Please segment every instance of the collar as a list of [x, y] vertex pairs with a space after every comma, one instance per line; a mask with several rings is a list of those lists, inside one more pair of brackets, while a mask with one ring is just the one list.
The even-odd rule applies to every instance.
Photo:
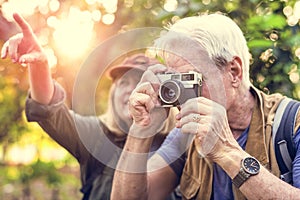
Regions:
[[266, 143], [269, 141], [265, 138], [269, 138], [266, 135], [266, 118], [267, 114], [264, 112], [268, 112], [264, 109], [264, 105], [268, 104], [268, 103], [264, 101], [268, 101], [264, 96], [261, 91], [260, 91], [253, 86], [250, 87], [250, 92], [254, 95], [256, 103], [253, 112], [251, 121], [245, 150], [251, 155], [258, 159], [261, 163], [262, 165], [266, 166], [269, 164], [268, 147], [270, 145]]

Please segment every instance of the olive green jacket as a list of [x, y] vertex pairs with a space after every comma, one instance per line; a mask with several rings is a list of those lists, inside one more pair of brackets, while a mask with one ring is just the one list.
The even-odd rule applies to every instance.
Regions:
[[[126, 139], [126, 135], [125, 134], [121, 136], [110, 131], [102, 121], [96, 116], [83, 116], [75, 113], [68, 108], [65, 104], [65, 91], [60, 85], [55, 82], [55, 88], [53, 97], [49, 105], [43, 105], [38, 103], [31, 98], [29, 93], [26, 103], [26, 117], [29, 122], [38, 122], [39, 124], [47, 134], [76, 158], [80, 165], [80, 173], [82, 185], [81, 191], [89, 195], [82, 197], [85, 199], [89, 199], [106, 200], [110, 199], [114, 170], [120, 155]], [[153, 145], [152, 146], [152, 150], [156, 150], [162, 143], [166, 135], [157, 134]]]

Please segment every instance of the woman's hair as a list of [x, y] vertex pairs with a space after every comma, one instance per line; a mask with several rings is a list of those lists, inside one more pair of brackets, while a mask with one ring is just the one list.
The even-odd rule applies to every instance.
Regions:
[[212, 62], [220, 69], [228, 63], [236, 56], [242, 60], [243, 70], [243, 81], [246, 86], [250, 86], [249, 73], [249, 66], [250, 56], [246, 40], [241, 30], [234, 21], [225, 15], [215, 13], [217, 14], [208, 14], [184, 18], [178, 21], [169, 27], [167, 33], [155, 41], [155, 47], [158, 48], [158, 52], [162, 53], [166, 50], [172, 50], [174, 45], [178, 45], [178, 41], [182, 47], [182, 49], [187, 47], [190, 51], [194, 51], [192, 56], [196, 56], [197, 50], [200, 48], [205, 51]]
[[[117, 123], [120, 119], [116, 119], [118, 118], [118, 116], [115, 112], [113, 104], [114, 93], [116, 86], [116, 82], [113, 82], [111, 86], [109, 91], [109, 95], [107, 105], [107, 109], [105, 113], [99, 116], [100, 120], [106, 125], [106, 127], [118, 137], [124, 137], [126, 134], [128, 130], [128, 126], [127, 128], [123, 127], [119, 127], [121, 126]], [[125, 130], [123, 129], [125, 128]]]

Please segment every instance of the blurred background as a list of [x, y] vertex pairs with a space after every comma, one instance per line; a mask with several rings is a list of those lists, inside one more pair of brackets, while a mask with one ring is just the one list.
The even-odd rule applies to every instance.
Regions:
[[[134, 28], [151, 27], [165, 27], [183, 17], [219, 11], [225, 13], [237, 22], [245, 34], [252, 57], [250, 73], [253, 84], [267, 92], [280, 92], [288, 96], [300, 100], [300, 75], [299, 71], [300, 55], [300, 1], [291, 0], [141, 0], [0, 0], [0, 47], [11, 36], [19, 32], [18, 28], [12, 20], [12, 12], [19, 12], [29, 22], [48, 55], [54, 78], [64, 86], [68, 95], [67, 102], [68, 106], [72, 108], [71, 100], [74, 81], [81, 65], [95, 47], [108, 38], [114, 35]], [[80, 189], [79, 170], [77, 163], [67, 152], [54, 142], [34, 123], [27, 123], [24, 114], [24, 104], [28, 89], [27, 68], [12, 64], [9, 59], [0, 60], [0, 199], [10, 200], [17, 199], [49, 199], [54, 200], [81, 199]], [[96, 93], [104, 100], [97, 102], [96, 108], [99, 113], [105, 111], [106, 107], [107, 89], [111, 84], [109, 80], [103, 80], [102, 84], [103, 88]]]

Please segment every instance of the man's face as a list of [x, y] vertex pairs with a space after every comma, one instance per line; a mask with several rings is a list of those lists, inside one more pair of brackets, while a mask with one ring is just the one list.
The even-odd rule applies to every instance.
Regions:
[[226, 92], [225, 88], [226, 84], [224, 81], [225, 80], [224, 73], [217, 68], [214, 63], [210, 62], [205, 52], [201, 53], [201, 52], [192, 56], [188, 56], [188, 58], [184, 58], [173, 54], [169, 54], [165, 59], [165, 63], [170, 69], [170, 71], [176, 72], [183, 73], [191, 71], [195, 71], [202, 74], [203, 81], [202, 84], [202, 92], [201, 96], [203, 96], [207, 98], [217, 102], [225, 106], [226, 104]]

